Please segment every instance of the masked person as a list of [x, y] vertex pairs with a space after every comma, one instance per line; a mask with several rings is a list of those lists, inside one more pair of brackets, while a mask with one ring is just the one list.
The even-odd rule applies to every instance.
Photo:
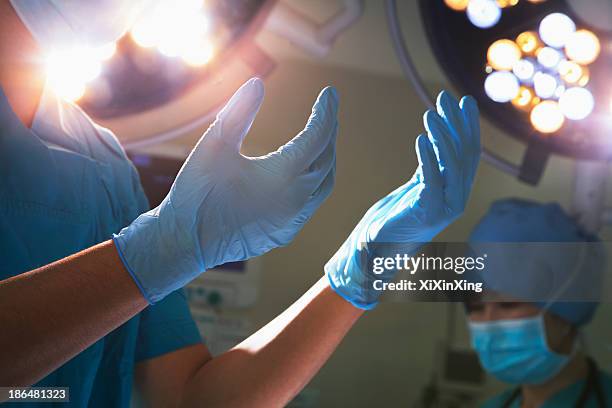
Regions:
[[[188, 157], [164, 201], [150, 212], [136, 172], [112, 133], [96, 124], [79, 107], [57, 99], [45, 87], [40, 58], [45, 50], [85, 42], [94, 46], [118, 38], [148, 1], [106, 1], [17, 0], [0, 2], [0, 175], [0, 263], [0, 386], [69, 386], [71, 406], [127, 407], [132, 396], [132, 382], [146, 406], [284, 406], [316, 373], [363, 311], [376, 306], [379, 293], [370, 289], [372, 278], [359, 261], [377, 242], [419, 243], [427, 242], [464, 212], [480, 155], [478, 113], [474, 100], [466, 96], [460, 104], [445, 91], [439, 97], [437, 111], [425, 114], [426, 133], [416, 139], [419, 164], [412, 178], [373, 206], [325, 268], [325, 275], [293, 305], [236, 347], [213, 358], [200, 339], [180, 288], [205, 270], [227, 262], [247, 259], [289, 243], [330, 193], [334, 182], [338, 100], [335, 90], [327, 88], [319, 95], [304, 131], [276, 151], [254, 158], [242, 156], [239, 149], [263, 100], [263, 84], [255, 78], [243, 85], [224, 107]], [[392, 274], [376, 278], [390, 281]]]
[[[472, 345], [477, 353], [484, 369], [499, 380], [514, 386], [485, 403], [486, 408], [519, 407], [608, 407], [612, 402], [612, 377], [598, 368], [596, 362], [581, 349], [579, 339], [580, 331], [592, 318], [598, 304], [595, 300], [602, 277], [605, 258], [597, 238], [586, 233], [556, 204], [542, 204], [516, 199], [496, 201], [471, 233], [470, 241], [475, 248], [497, 251], [495, 266], [488, 265], [482, 274], [487, 300], [475, 298], [466, 303]], [[547, 297], [538, 289], [546, 286]]]

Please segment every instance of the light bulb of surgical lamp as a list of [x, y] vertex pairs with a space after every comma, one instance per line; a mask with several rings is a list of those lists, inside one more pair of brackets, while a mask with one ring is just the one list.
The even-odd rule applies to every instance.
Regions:
[[96, 78], [101, 73], [101, 64], [96, 53], [93, 49], [78, 47], [74, 48], [55, 52], [47, 57], [46, 64], [46, 75], [48, 84], [58, 96], [67, 100], [75, 101], [82, 97], [85, 91], [86, 83]]
[[558, 86], [558, 83], [555, 77], [549, 74], [539, 71], [534, 75], [533, 80], [533, 84], [535, 92], [538, 96], [544, 99], [549, 98], [553, 96]]
[[574, 84], [578, 82], [585, 72], [583, 67], [576, 63], [572, 61], [562, 60], [558, 65], [557, 69], [562, 79], [569, 84]]
[[487, 58], [488, 62], [494, 69], [501, 70], [511, 70], [516, 62], [518, 62], [521, 57], [521, 52], [518, 46], [513, 41], [505, 39], [500, 39], [491, 44], [487, 52]]
[[96, 58], [100, 61], [104, 61], [108, 60], [112, 58], [116, 52], [117, 48], [116, 42], [112, 42], [105, 45], [98, 47], [94, 49], [94, 53], [96, 54]]
[[512, 100], [512, 104], [517, 108], [523, 110], [528, 110], [530, 107], [534, 96], [533, 91], [529, 88], [521, 85], [518, 95]]
[[512, 71], [521, 82], [526, 83], [530, 83], [535, 73], [535, 64], [531, 61], [527, 59], [521, 59], [514, 64]]
[[214, 50], [211, 44], [205, 43], [207, 44], [201, 44], [197, 47], [193, 47], [182, 55], [183, 60], [190, 66], [197, 67], [205, 65], [211, 60], [214, 54]]
[[512, 7], [518, 4], [519, 0], [496, 0], [497, 4], [502, 8]]
[[519, 47], [523, 53], [530, 54], [534, 53], [537, 49], [539, 47], [540, 43], [539, 39], [536, 33], [532, 31], [527, 31], [518, 35], [516, 39], [516, 43]]
[[508, 102], [515, 98], [519, 93], [519, 82], [515, 75], [510, 72], [504, 71], [498, 71], [490, 74], [487, 77], [484, 85], [486, 94], [495, 102], [503, 103]]
[[590, 31], [586, 30], [578, 30], [569, 37], [565, 46], [566, 55], [572, 60], [580, 64], [586, 65], [595, 61], [599, 55], [601, 50], [601, 46], [598, 37]]
[[562, 54], [554, 48], [550, 47], [542, 47], [537, 53], [537, 60], [543, 67], [551, 69], [555, 68], [559, 63], [562, 59]]
[[467, 7], [470, 0], [444, 0], [445, 4], [450, 8], [456, 11], [464, 11]]
[[572, 19], [566, 15], [561, 13], [553, 13], [546, 16], [540, 23], [539, 30], [540, 38], [548, 45], [552, 47], [559, 48], [563, 47], [570, 36], [576, 30], [576, 26]]
[[495, 0], [470, 0], [467, 9], [466, 13], [471, 23], [477, 27], [482, 28], [489, 28], [497, 24], [501, 17], [501, 9]]
[[534, 128], [540, 132], [545, 133], [553, 133], [559, 130], [563, 126], [565, 119], [557, 101], [542, 101], [533, 108], [530, 115], [530, 120]]
[[574, 87], [566, 90], [559, 100], [559, 105], [561, 110], [565, 117], [571, 120], [581, 120], [590, 115], [594, 108], [595, 104], [594, 97], [590, 91], [581, 87]]

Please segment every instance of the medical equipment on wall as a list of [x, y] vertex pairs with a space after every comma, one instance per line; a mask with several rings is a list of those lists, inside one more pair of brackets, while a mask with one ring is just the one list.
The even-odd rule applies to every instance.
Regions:
[[[550, 155], [555, 154], [576, 159], [575, 179], [572, 209], [587, 230], [596, 231], [602, 224], [610, 222], [609, 212], [604, 202], [608, 163], [612, 156], [612, 144], [608, 138], [612, 128], [612, 88], [608, 73], [612, 58], [612, 4], [604, 0], [523, 0], [501, 1], [495, 0], [435, 1], [421, 0], [419, 6], [426, 34], [436, 60], [450, 80], [464, 93], [473, 95], [478, 101], [483, 115], [509, 135], [527, 145], [521, 164], [516, 164], [494, 151], [493, 146], [483, 146], [483, 160], [498, 169], [532, 185], [537, 185], [546, 167]], [[405, 76], [413, 84], [418, 95], [429, 108], [434, 105], [417, 69], [416, 62], [407, 50], [400, 22], [397, 0], [386, 0], [386, 10], [391, 38]]]

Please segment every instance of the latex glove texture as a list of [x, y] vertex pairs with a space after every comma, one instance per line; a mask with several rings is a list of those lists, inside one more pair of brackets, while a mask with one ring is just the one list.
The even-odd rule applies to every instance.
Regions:
[[397, 253], [414, 255], [423, 244], [430, 241], [464, 212], [478, 165], [481, 150], [478, 111], [475, 101], [472, 97], [464, 97], [459, 104], [448, 92], [442, 91], [437, 98], [437, 111], [427, 111], [423, 117], [427, 134], [422, 134], [415, 140], [419, 166], [410, 180], [374, 204], [367, 212], [341, 247], [324, 267], [332, 287], [337, 293], [357, 307], [368, 310], [376, 306], [381, 292], [373, 287], [374, 280], [391, 281], [397, 271], [389, 270], [377, 275], [370, 269], [368, 263], [376, 256], [393, 256]]
[[333, 88], [325, 88], [319, 96], [304, 130], [286, 144], [273, 152], [261, 157], [246, 157], [240, 153], [241, 145], [253, 122], [263, 100], [264, 90], [260, 79], [251, 79], [239, 89], [218, 115], [216, 120], [199, 141], [185, 162], [164, 201], [156, 208], [142, 215], [113, 238], [126, 267], [149, 302], [153, 303], [186, 284], [205, 270], [229, 262], [245, 260], [289, 243], [332, 191], [335, 175], [335, 143], [337, 132], [337, 95]]

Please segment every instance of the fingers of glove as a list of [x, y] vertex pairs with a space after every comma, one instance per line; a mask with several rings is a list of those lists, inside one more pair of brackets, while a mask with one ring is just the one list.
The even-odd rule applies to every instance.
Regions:
[[264, 95], [264, 89], [263, 82], [258, 78], [252, 78], [240, 87], [225, 106], [218, 114], [214, 123], [204, 135], [208, 140], [217, 140], [221, 141], [229, 146], [234, 150], [238, 152], [246, 135], [251, 127], [263, 101]]
[[430, 141], [425, 134], [422, 134], [417, 137], [415, 144], [420, 169], [422, 176], [422, 182], [428, 185], [433, 185], [443, 187], [444, 183], [438, 165], [438, 160]]
[[481, 151], [480, 131], [479, 116], [479, 112], [477, 104], [474, 98], [470, 96], [464, 96], [460, 102], [460, 108], [462, 112], [464, 120], [467, 126], [469, 138], [468, 142], [470, 146], [468, 159], [470, 160], [470, 177], [473, 181], [479, 163]]
[[331, 87], [326, 87], [320, 94], [313, 107], [311, 115], [304, 130], [279, 149], [277, 154], [270, 156], [271, 159], [280, 161], [279, 166], [285, 172], [292, 174], [298, 174], [311, 165], [321, 154], [328, 144], [330, 138], [334, 135], [337, 119], [338, 100], [336, 90]]
[[447, 91], [442, 91], [438, 96], [436, 105], [437, 107], [437, 112], [446, 124], [452, 136], [458, 157], [462, 157], [464, 148], [470, 141], [466, 140], [468, 135], [468, 129], [461, 111], [457, 100]]
[[447, 125], [437, 113], [429, 110], [425, 115], [425, 126], [428, 131], [428, 135], [439, 163], [440, 172], [442, 176], [444, 189], [444, 198], [448, 206], [454, 209], [463, 207], [464, 172], [463, 165], [456, 155], [452, 147], [453, 143], [452, 137]]
[[314, 213], [332, 192], [335, 182], [335, 158], [334, 162], [328, 173], [319, 186], [312, 194], [296, 218], [295, 223], [304, 224], [311, 218]]
[[315, 161], [308, 167], [307, 172], [322, 172], [327, 175], [332, 165], [335, 165], [336, 155], [336, 141], [338, 130], [338, 124], [336, 121], [335, 129], [327, 145], [323, 151]]

